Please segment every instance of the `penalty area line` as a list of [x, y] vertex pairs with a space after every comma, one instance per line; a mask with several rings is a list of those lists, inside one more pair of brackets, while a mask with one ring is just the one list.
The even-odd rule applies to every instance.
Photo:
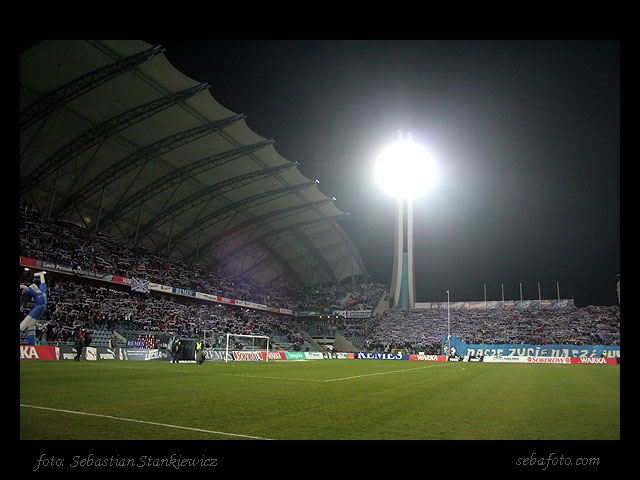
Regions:
[[23, 404], [19, 407], [51, 411], [70, 414], [96, 417], [122, 421], [152, 425], [171, 428], [214, 434], [261, 440], [273, 440], [271, 439], [262, 437], [218, 431], [169, 424], [133, 419], [108, 415], [83, 412], [61, 409]]

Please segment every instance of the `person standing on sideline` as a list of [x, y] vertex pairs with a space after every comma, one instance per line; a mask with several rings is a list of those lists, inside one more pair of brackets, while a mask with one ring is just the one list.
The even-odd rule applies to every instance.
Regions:
[[181, 348], [181, 344], [180, 340], [176, 338], [173, 343], [172, 347], [172, 351], [173, 355], [172, 363], [179, 363], [179, 356]]
[[202, 341], [198, 341], [196, 342], [195, 351], [195, 356], [196, 362], [197, 364], [201, 364], [204, 362], [205, 358], [204, 345]]
[[84, 336], [82, 332], [83, 331], [78, 331], [75, 338], [75, 343], [76, 355], [74, 359], [74, 360], [79, 362], [82, 354], [82, 350], [84, 346]]

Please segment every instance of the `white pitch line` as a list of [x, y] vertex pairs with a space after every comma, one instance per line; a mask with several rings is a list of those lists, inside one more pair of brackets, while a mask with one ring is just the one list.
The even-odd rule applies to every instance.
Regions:
[[[214, 372], [208, 372], [207, 375], [231, 376], [235, 377], [256, 378], [279, 380], [301, 381], [316, 382], [325, 382], [326, 380], [313, 379], [297, 378], [286, 377], [268, 376], [259, 375], [239, 374], [228, 373]], [[177, 369], [172, 368], [171, 370], [165, 370], [174, 373], [192, 373], [197, 370], [193, 370]], [[142, 367], [124, 366], [117, 366], [117, 368], [121, 368], [139, 370], [150, 371], [151, 369], [146, 368]]]
[[223, 373], [219, 373], [217, 372], [212, 375], [229, 376], [237, 377], [254, 378], [266, 379], [281, 380], [297, 381], [318, 382], [326, 382], [329, 380], [313, 379], [297, 378], [285, 377], [269, 376], [257, 375], [239, 374]]
[[254, 439], [263, 440], [273, 440], [271, 439], [255, 436], [225, 432], [209, 430], [197, 428], [176, 425], [126, 418], [107, 415], [60, 409], [23, 404], [20, 404], [21, 407], [51, 411], [79, 415], [90, 416], [130, 422], [139, 423], [158, 426], [206, 433]]
[[430, 368], [435, 367], [440, 365], [429, 365], [425, 366], [417, 367], [407, 369], [387, 371], [385, 372], [377, 372], [370, 374], [365, 374], [346, 377], [332, 379], [324, 380], [326, 382], [330, 382], [346, 380], [365, 377], [383, 375], [387, 374], [404, 372], [409, 371]]
[[[238, 377], [251, 378], [257, 378], [274, 380], [295, 381], [307, 382], [326, 383], [360, 378], [374, 376], [384, 375], [394, 373], [398, 373], [415, 370], [445, 366], [445, 364], [439, 364], [435, 365], [429, 365], [405, 369], [382, 372], [378, 372], [370, 374], [365, 374], [329, 379], [294, 378], [290, 377], [267, 376], [263, 375], [236, 374], [232, 373], [210, 372], [210, 374], [214, 375]], [[120, 368], [143, 370], [149, 371], [149, 369], [143, 367], [123, 366], [117, 366]], [[173, 372], [188, 372], [192, 374], [193, 370], [172, 369]], [[463, 366], [460, 370], [464, 370]], [[264, 366], [269, 365], [265, 363]]]

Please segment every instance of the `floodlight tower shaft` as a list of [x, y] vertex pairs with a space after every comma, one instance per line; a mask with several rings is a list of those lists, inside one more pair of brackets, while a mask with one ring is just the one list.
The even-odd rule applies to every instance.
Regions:
[[403, 215], [402, 200], [397, 198], [395, 220], [394, 240], [393, 263], [393, 267], [390, 292], [390, 308], [396, 309], [399, 297], [400, 299], [402, 261], [403, 239]]
[[408, 198], [407, 203], [407, 275], [408, 303], [407, 308], [411, 309], [415, 308], [415, 290], [414, 267], [413, 218], [413, 200]]
[[394, 257], [390, 296], [390, 307], [394, 309], [411, 309], [415, 308], [415, 292], [413, 244], [413, 203], [411, 199], [397, 199], [397, 203], [395, 223], [394, 248]]
[[[394, 243], [394, 257], [390, 296], [390, 307], [393, 309], [411, 309], [415, 308], [415, 286], [413, 262], [413, 200], [409, 198], [408, 199], [398, 198], [396, 206]], [[399, 130], [399, 140], [402, 141], [402, 132]]]

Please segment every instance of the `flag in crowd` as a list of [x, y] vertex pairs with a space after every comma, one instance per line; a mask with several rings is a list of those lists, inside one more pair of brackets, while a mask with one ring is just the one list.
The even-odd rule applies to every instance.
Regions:
[[131, 290], [134, 291], [145, 293], [150, 293], [150, 282], [146, 280], [135, 278], [137, 277], [132, 277]]

